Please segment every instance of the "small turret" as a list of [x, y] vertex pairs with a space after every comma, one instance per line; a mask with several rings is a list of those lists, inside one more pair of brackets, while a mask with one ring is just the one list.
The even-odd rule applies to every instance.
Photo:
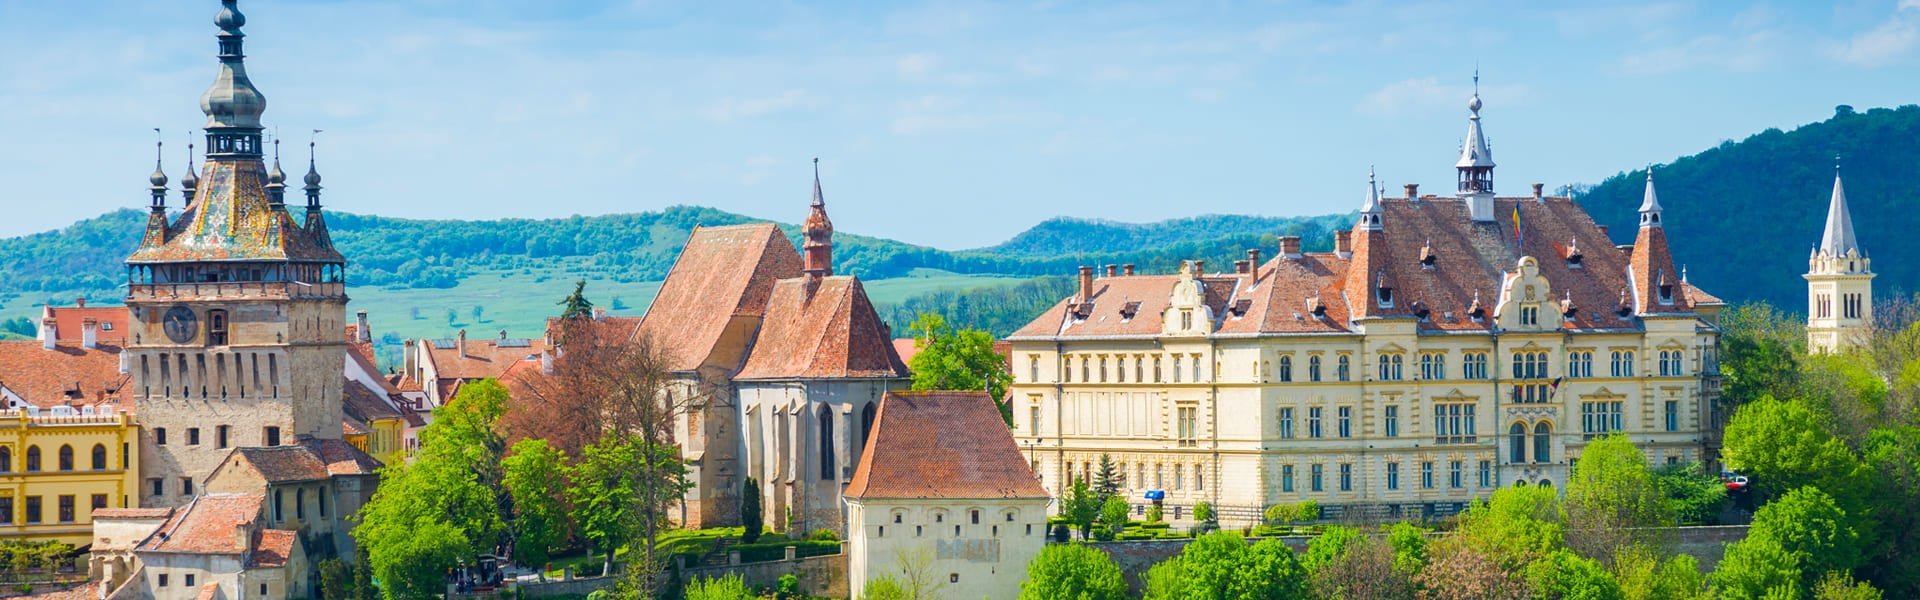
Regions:
[[1368, 187], [1363, 205], [1361, 209], [1357, 229], [1364, 231], [1381, 231], [1383, 210], [1376, 177], [1372, 168], [1370, 166]]
[[1646, 182], [1642, 205], [1638, 209], [1640, 217], [1639, 225], [1644, 228], [1649, 227], [1661, 227], [1663, 210], [1658, 200], [1654, 184], [1651, 165], [1647, 168]]
[[184, 206], [191, 206], [196, 196], [198, 184], [198, 166], [195, 161], [194, 144], [188, 143], [189, 157], [186, 172], [181, 181]]
[[1470, 219], [1476, 222], [1490, 222], [1494, 220], [1493, 209], [1494, 191], [1492, 173], [1495, 166], [1490, 147], [1482, 130], [1479, 112], [1484, 105], [1478, 93], [1478, 75], [1477, 70], [1474, 76], [1474, 92], [1468, 103], [1470, 112], [1468, 133], [1462, 145], [1460, 157], [1456, 163], [1458, 195], [1467, 201]]
[[833, 275], [832, 256], [832, 242], [833, 226], [826, 212], [818, 166], [818, 158], [814, 158], [814, 182], [810, 213], [803, 223], [803, 271], [806, 281], [809, 300], [824, 278]]

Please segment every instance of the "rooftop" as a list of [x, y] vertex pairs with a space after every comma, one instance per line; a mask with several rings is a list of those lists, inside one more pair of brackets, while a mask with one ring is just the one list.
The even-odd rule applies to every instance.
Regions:
[[1023, 457], [992, 398], [984, 392], [888, 392], [883, 398], [857, 469], [844, 494], [852, 498], [944, 498], [959, 499], [1048, 498]]

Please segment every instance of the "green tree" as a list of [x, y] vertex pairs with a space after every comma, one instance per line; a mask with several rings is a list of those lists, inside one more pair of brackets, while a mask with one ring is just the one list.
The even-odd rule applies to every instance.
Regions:
[[584, 287], [587, 282], [583, 279], [576, 282], [576, 286], [572, 293], [558, 303], [562, 308], [560, 317], [564, 319], [572, 319], [587, 318], [592, 316], [593, 305], [584, 295]]
[[1582, 533], [1567, 539], [1568, 544], [1583, 556], [1610, 563], [1615, 555], [1628, 547], [1657, 544], [1658, 537], [1674, 524], [1672, 509], [1647, 465], [1645, 454], [1623, 435], [1613, 434], [1593, 441], [1581, 452], [1578, 463], [1567, 486], [1564, 502], [1567, 524]]
[[354, 591], [351, 570], [346, 563], [338, 558], [328, 558], [319, 562], [316, 568], [319, 577], [320, 597], [324, 600], [350, 600], [353, 596]]
[[503, 461], [505, 486], [513, 501], [513, 518], [510, 524], [515, 560], [526, 566], [544, 569], [551, 555], [567, 539], [569, 531], [568, 511], [565, 505], [567, 482], [565, 478], [566, 455], [548, 446], [545, 440], [526, 439], [514, 444], [509, 455]]
[[1857, 582], [1847, 573], [1832, 572], [1823, 577], [1815, 587], [1812, 596], [1813, 600], [1881, 600], [1883, 596], [1882, 592], [1867, 582]]
[[1462, 542], [1468, 544], [1507, 570], [1516, 572], [1527, 564], [1564, 546], [1565, 518], [1554, 489], [1542, 486], [1500, 488], [1485, 502], [1475, 501], [1459, 519], [1456, 534]]
[[1131, 507], [1124, 499], [1118, 496], [1109, 496], [1102, 505], [1100, 513], [1100, 520], [1111, 533], [1116, 535], [1122, 532], [1128, 520]]
[[1365, 537], [1359, 530], [1349, 527], [1336, 525], [1327, 527], [1325, 531], [1310, 541], [1306, 554], [1302, 561], [1303, 566], [1310, 572], [1316, 572], [1325, 566], [1341, 558], [1351, 547]]
[[1757, 510], [1746, 540], [1766, 539], [1774, 542], [1791, 557], [1801, 573], [1801, 589], [1810, 589], [1827, 572], [1849, 572], [1862, 560], [1858, 537], [1845, 510], [1838, 506], [1833, 498], [1819, 489], [1804, 487], [1792, 491]]
[[909, 366], [913, 374], [913, 390], [986, 390], [993, 396], [1006, 422], [1011, 426], [1011, 409], [1002, 401], [1013, 378], [1004, 365], [1007, 359], [993, 351], [994, 336], [984, 331], [975, 329], [953, 330], [940, 315], [924, 312], [910, 325], [909, 330], [916, 340], [917, 351]]
[[741, 498], [741, 511], [743, 526], [742, 542], [753, 543], [759, 540], [764, 528], [764, 516], [762, 506], [762, 490], [756, 479], [752, 477], [747, 477], [744, 482]]
[[1418, 569], [1407, 569], [1396, 565], [1402, 557], [1397, 557], [1394, 547], [1383, 541], [1363, 536], [1352, 539], [1335, 557], [1310, 570], [1310, 579], [1315, 598], [1331, 600], [1412, 600], [1416, 589], [1413, 578]]
[[1194, 519], [1197, 523], [1197, 528], [1201, 531], [1211, 531], [1217, 528], [1216, 518], [1217, 518], [1213, 505], [1210, 502], [1202, 501], [1195, 504], [1193, 511], [1193, 515]]
[[366, 552], [372, 576], [381, 582], [381, 592], [389, 599], [431, 598], [443, 594], [442, 575], [465, 559], [492, 550], [504, 528], [503, 509], [510, 502], [501, 483], [502, 441], [493, 430], [507, 396], [506, 389], [491, 379], [466, 384], [449, 403], [434, 410], [432, 423], [420, 433], [421, 449], [413, 463], [390, 465], [382, 469], [381, 484], [364, 509], [353, 534]]
[[1407, 522], [1399, 522], [1387, 527], [1387, 540], [1393, 551], [1395, 566], [1404, 572], [1410, 574], [1417, 573], [1426, 562], [1428, 542], [1426, 535], [1429, 530]]
[[619, 435], [608, 435], [586, 448], [572, 470], [568, 492], [575, 511], [573, 518], [593, 547], [605, 553], [605, 566], [610, 571], [615, 553], [633, 537], [638, 529], [640, 517], [635, 512], [641, 501], [639, 496], [642, 479], [636, 467], [645, 463], [644, 446]]
[[1101, 453], [1094, 475], [1093, 490], [1104, 501], [1117, 495], [1123, 482], [1124, 476], [1109, 454]]
[[1149, 570], [1145, 597], [1149, 600], [1223, 600], [1232, 599], [1275, 600], [1305, 597], [1308, 592], [1307, 573], [1291, 549], [1276, 539], [1266, 539], [1250, 546], [1240, 534], [1233, 532], [1216, 532], [1200, 536], [1186, 546], [1180, 555], [1162, 562]]
[[1101, 501], [1090, 489], [1085, 479], [1079, 479], [1074, 481], [1061, 501], [1061, 514], [1080, 531], [1083, 537], [1090, 537], [1092, 533], [1092, 525], [1097, 520], [1101, 507]]
[[901, 582], [889, 574], [881, 574], [867, 582], [860, 597], [861, 600], [913, 600]]
[[721, 577], [696, 579], [687, 585], [684, 591], [684, 600], [750, 600], [756, 597], [748, 589], [741, 577], [735, 573]]
[[1742, 405], [1767, 397], [1790, 397], [1797, 394], [1805, 334], [1803, 322], [1764, 302], [1736, 305], [1721, 315], [1721, 361], [1724, 384], [1723, 399], [1734, 405]]
[[1053, 544], [1047, 546], [1028, 564], [1026, 578], [1021, 584], [1020, 600], [1118, 600], [1128, 597], [1128, 589], [1120, 569], [1105, 553], [1080, 544]]
[[1526, 576], [1535, 598], [1575, 600], [1619, 600], [1623, 598], [1621, 586], [1612, 574], [1598, 561], [1582, 557], [1569, 550], [1563, 549], [1551, 553], [1526, 567]]
[[1785, 401], [1763, 397], [1740, 408], [1725, 431], [1724, 456], [1729, 466], [1752, 475], [1755, 487], [1772, 496], [1803, 486], [1812, 486], [1825, 491], [1849, 506], [1860, 497], [1870, 472], [1844, 443], [1822, 427], [1823, 420], [1802, 400]]
[[1677, 521], [1683, 524], [1713, 524], [1718, 522], [1719, 516], [1727, 501], [1726, 488], [1717, 477], [1706, 472], [1698, 461], [1662, 466], [1654, 471], [1655, 482], [1665, 496], [1668, 504]]
[[1781, 593], [1787, 598], [1798, 598], [1801, 592], [1800, 581], [1802, 575], [1797, 559], [1771, 538], [1750, 537], [1728, 545], [1723, 558], [1717, 565], [1711, 577], [1718, 597], [1727, 600], [1761, 600], [1772, 597], [1769, 593]]
[[1648, 549], [1633, 549], [1615, 558], [1613, 570], [1625, 598], [1632, 600], [1689, 600], [1707, 595], [1707, 580], [1699, 570], [1697, 561], [1691, 555], [1677, 554], [1663, 561], [1656, 553]]

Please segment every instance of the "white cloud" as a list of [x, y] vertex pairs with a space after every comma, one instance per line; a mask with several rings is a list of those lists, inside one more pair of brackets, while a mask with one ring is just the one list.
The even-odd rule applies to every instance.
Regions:
[[[1442, 84], [1437, 77], [1424, 77], [1390, 83], [1364, 96], [1354, 110], [1360, 114], [1378, 117], [1392, 117], [1448, 111], [1465, 111], [1467, 100], [1475, 93], [1472, 83], [1454, 84]], [[1485, 103], [1506, 106], [1524, 105], [1531, 97], [1531, 89], [1523, 84], [1481, 86], [1480, 93]]]
[[1786, 36], [1774, 30], [1761, 30], [1735, 36], [1715, 34], [1696, 36], [1679, 44], [1656, 48], [1627, 56], [1620, 61], [1620, 68], [1629, 74], [1646, 75], [1673, 73], [1703, 68], [1747, 72], [1761, 70], [1773, 64]]
[[924, 77], [934, 65], [935, 60], [932, 56], [922, 53], [914, 53], [901, 58], [896, 63], [896, 71], [901, 77], [910, 79]]
[[1920, 43], [1920, 0], [1901, 0], [1894, 13], [1876, 27], [1828, 48], [1828, 54], [1843, 62], [1859, 66], [1879, 66], [1907, 55]]
[[744, 99], [732, 97], [726, 97], [713, 104], [698, 110], [701, 116], [710, 120], [723, 123], [741, 119], [758, 117], [788, 110], [813, 106], [815, 102], [805, 91], [793, 89], [772, 96]]

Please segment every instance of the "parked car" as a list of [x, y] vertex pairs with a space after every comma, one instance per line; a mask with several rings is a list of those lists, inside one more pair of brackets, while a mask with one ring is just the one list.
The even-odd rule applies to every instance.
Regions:
[[1723, 484], [1728, 492], [1743, 492], [1748, 488], [1750, 481], [1747, 476], [1728, 473], [1721, 476]]

